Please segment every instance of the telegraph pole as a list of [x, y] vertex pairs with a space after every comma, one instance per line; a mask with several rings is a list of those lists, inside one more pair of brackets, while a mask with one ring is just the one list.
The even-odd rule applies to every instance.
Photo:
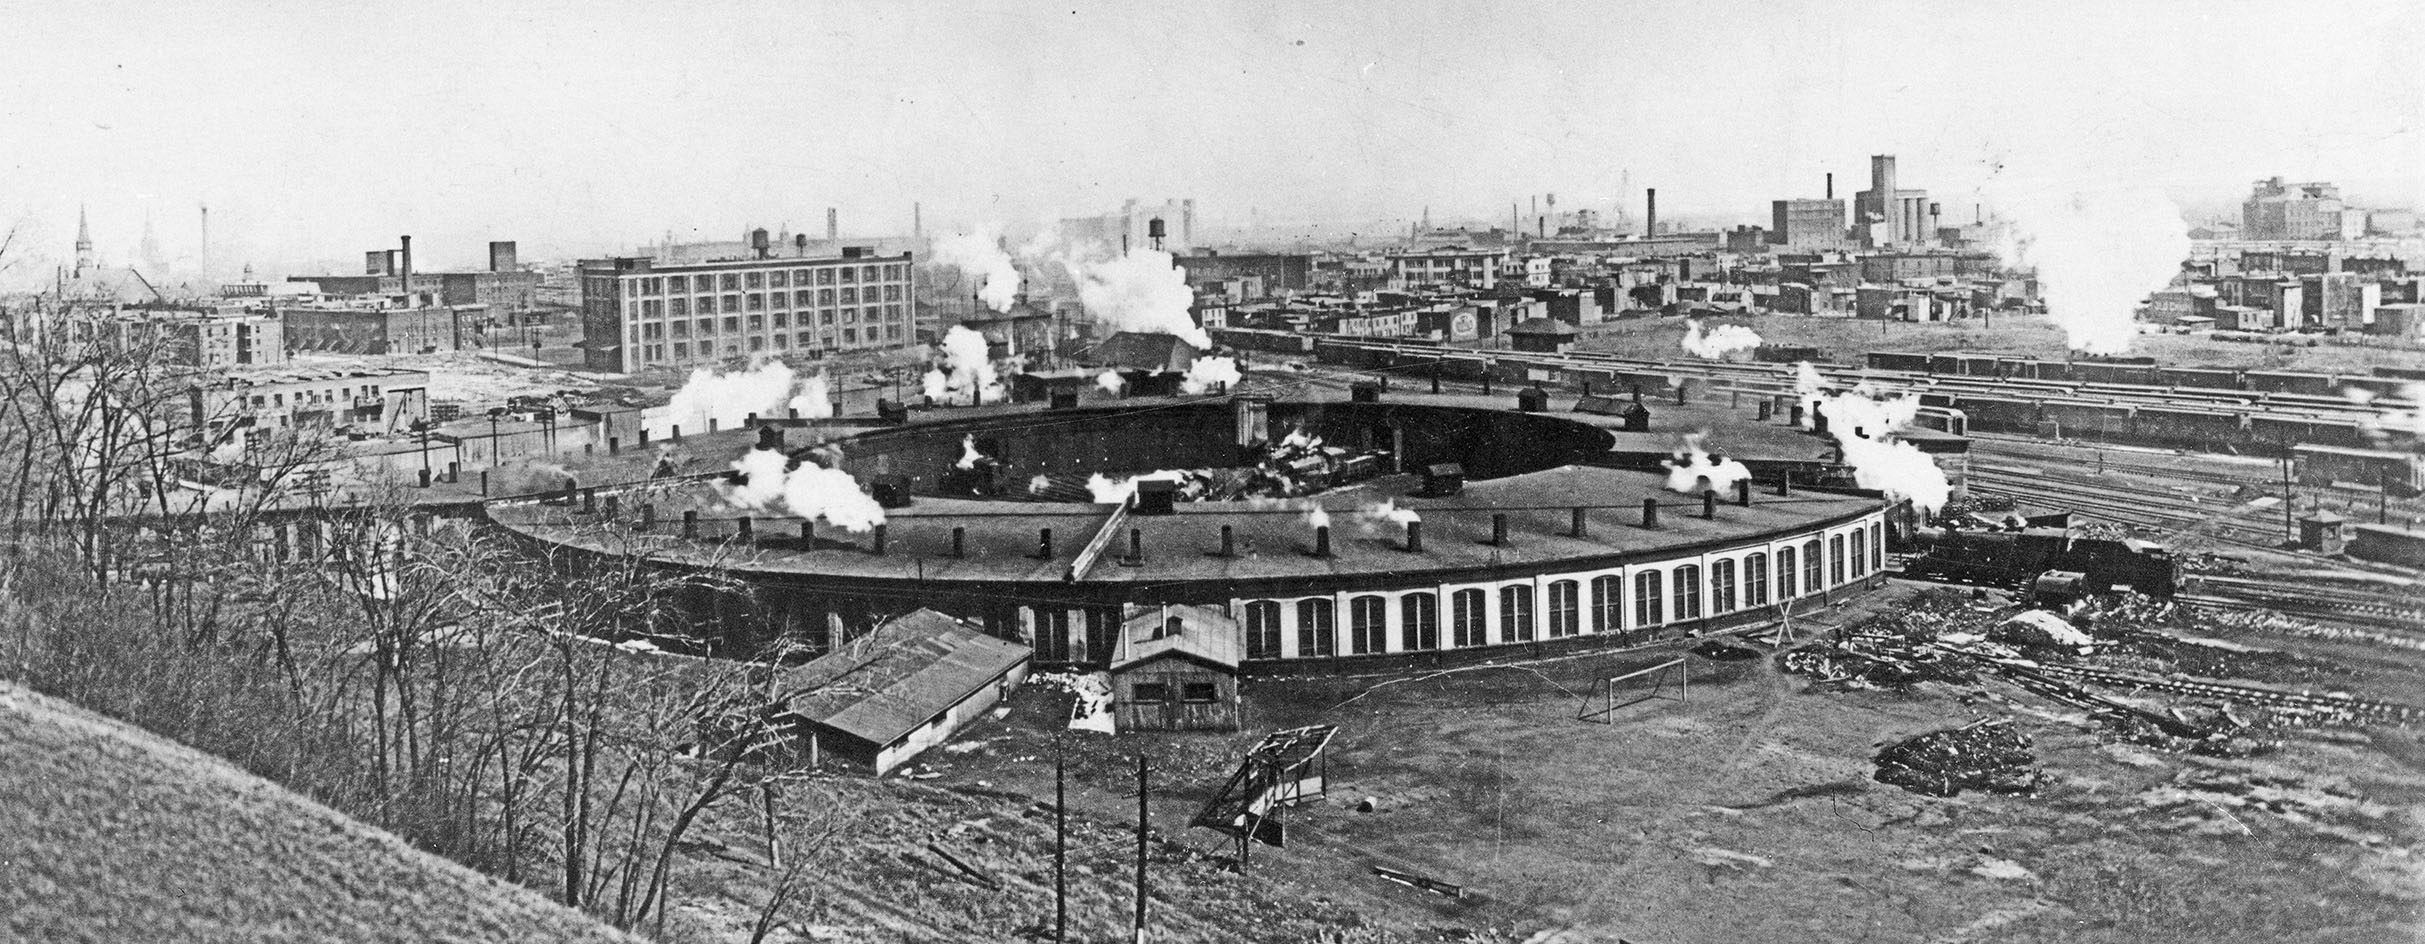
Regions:
[[1055, 768], [1056, 780], [1055, 803], [1055, 820], [1056, 840], [1054, 861], [1056, 906], [1054, 940], [1058, 944], [1066, 940], [1066, 806], [1065, 755], [1061, 734], [1055, 733]]
[[1148, 770], [1146, 758], [1140, 752], [1137, 763], [1138, 807], [1138, 824], [1136, 838], [1136, 892], [1134, 938], [1135, 944], [1146, 944], [1146, 933], [1148, 882], [1146, 867], [1148, 813]]

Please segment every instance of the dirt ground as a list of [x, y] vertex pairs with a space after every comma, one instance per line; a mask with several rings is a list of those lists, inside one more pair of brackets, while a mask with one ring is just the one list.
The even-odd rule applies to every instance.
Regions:
[[[1371, 679], [1251, 682], [1245, 734], [1079, 736], [1072, 805], [1100, 822], [1133, 822], [1131, 757], [1140, 748], [1156, 760], [1156, 828], [1213, 856], [1228, 852], [1224, 836], [1183, 825], [1259, 733], [1305, 723], [1336, 724], [1329, 800], [1288, 813], [1286, 849], [1256, 848], [1249, 870], [1413, 936], [1494, 927], [1561, 940], [1700, 941], [2386, 941], [2424, 936], [2425, 743], [2413, 729], [2318, 729], [2295, 734], [2278, 754], [2248, 759], [2194, 757], [2120, 743], [2084, 714], [1996, 681], [1843, 691], [1779, 672], [1773, 659], [1721, 663], [1695, 658], [1689, 697], [1622, 707], [1607, 726], [1575, 720], [1589, 681], [1677, 656], [1666, 648], [1387, 684]], [[1901, 737], [2007, 715], [2032, 737], [2049, 784], [2036, 797], [1917, 795], [1871, 780], [1875, 750]], [[924, 763], [951, 783], [1050, 797], [1050, 733], [1066, 702], [1031, 688], [1004, 722], [975, 729]], [[1370, 871], [1379, 864], [1470, 887], [1461, 901], [1388, 883]], [[1893, 608], [1917, 587], [1900, 585], [1862, 605]], [[1836, 610], [1816, 622], [1851, 621], [1858, 613]], [[2367, 669], [2414, 674], [2407, 661]]]

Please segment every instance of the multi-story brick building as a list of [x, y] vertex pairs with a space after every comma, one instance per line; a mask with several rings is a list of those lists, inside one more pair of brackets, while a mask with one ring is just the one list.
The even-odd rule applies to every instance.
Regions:
[[1834, 249], [1847, 247], [1844, 200], [1836, 199], [1791, 199], [1772, 201], [1772, 226], [1768, 232], [1769, 243], [1793, 250]]
[[585, 367], [626, 373], [648, 367], [694, 365], [753, 355], [807, 355], [898, 348], [917, 343], [912, 253], [882, 256], [850, 246], [834, 257], [777, 256], [665, 265], [645, 256], [581, 260], [578, 270], [585, 341]]
[[2254, 183], [2250, 197], [2244, 202], [2241, 238], [2255, 240], [2317, 240], [2342, 238], [2344, 208], [2337, 186], [2325, 182], [2287, 183], [2278, 176]]
[[1459, 247], [1443, 247], [1435, 249], [1390, 254], [1388, 258], [1390, 286], [1397, 288], [1427, 285], [1464, 285], [1486, 290], [1495, 288], [1503, 270], [1512, 257], [1508, 250], [1478, 250]]

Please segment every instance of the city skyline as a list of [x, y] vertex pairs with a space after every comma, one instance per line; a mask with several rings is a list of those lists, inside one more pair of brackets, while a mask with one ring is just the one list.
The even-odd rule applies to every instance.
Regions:
[[[2394, 3], [2347, 3], [2286, 21], [2183, 6], [1929, 11], [1915, 5], [1740, 5], [1728, 10], [1559, 6], [1483, 18], [1429, 7], [1220, 5], [1200, 10], [823, 7], [719, 18], [609, 5], [364, 12], [309, 21], [302, 10], [236, 11], [110, 5], [23, 14], [1, 109], [13, 126], [0, 217], [19, 227], [9, 287], [66, 259], [79, 207], [88, 210], [104, 257], [133, 262], [147, 222], [169, 258], [198, 255], [197, 207], [210, 205], [218, 269], [331, 259], [414, 232], [437, 264], [473, 264], [487, 239], [520, 239], [533, 259], [609, 251], [662, 237], [732, 239], [746, 224], [818, 232], [825, 207], [840, 207], [845, 235], [907, 234], [916, 202], [930, 231], [1102, 212], [1128, 198], [1197, 197], [1211, 229], [1247, 223], [1347, 222], [1505, 220], [1509, 202], [1556, 192], [1562, 208], [1639, 211], [1644, 187], [1660, 188], [1663, 216], [1764, 223], [1769, 200], [1817, 196], [1829, 171], [1848, 195], [1870, 154], [1899, 154], [1904, 178], [1946, 201], [1951, 219], [2008, 191], [2074, 193], [2127, 185], [2228, 208], [2254, 179], [2335, 180], [2362, 206], [2425, 203], [2425, 92], [2397, 57], [2422, 37]], [[2253, 75], [2216, 67], [2216, 54], [2257, 43], [2308, 66]]]

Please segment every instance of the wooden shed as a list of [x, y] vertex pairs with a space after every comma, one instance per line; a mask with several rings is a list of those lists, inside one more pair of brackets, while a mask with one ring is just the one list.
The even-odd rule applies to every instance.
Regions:
[[873, 632], [780, 676], [781, 698], [802, 733], [805, 757], [812, 764], [838, 760], [881, 776], [952, 735], [1006, 697], [1028, 674], [1032, 653], [1026, 646], [989, 636], [977, 628], [928, 608], [887, 621]]
[[1238, 730], [1241, 721], [1238, 669], [1242, 653], [1238, 624], [1219, 609], [1188, 605], [1133, 607], [1126, 616], [1110, 668], [1115, 723], [1118, 730]]

